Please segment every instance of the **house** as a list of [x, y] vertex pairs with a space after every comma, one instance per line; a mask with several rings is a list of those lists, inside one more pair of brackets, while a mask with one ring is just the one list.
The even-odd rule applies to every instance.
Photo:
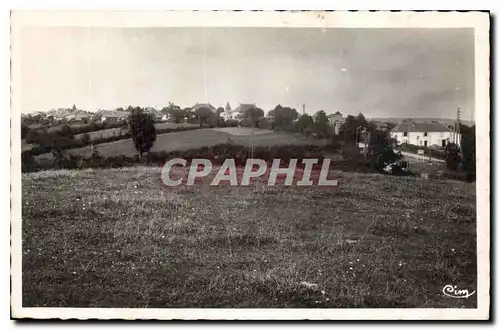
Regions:
[[69, 121], [74, 121], [81, 122], [87, 120], [89, 120], [91, 116], [92, 115], [82, 110], [77, 110], [77, 111], [64, 117], [64, 119], [68, 120]]
[[345, 121], [345, 118], [343, 118], [343, 114], [338, 111], [335, 112], [335, 113], [327, 115], [328, 120], [330, 125], [334, 128], [334, 133], [335, 135], [339, 135], [340, 131], [340, 128]]
[[246, 112], [252, 109], [257, 108], [255, 103], [250, 104], [240, 103], [238, 107], [232, 111], [234, 112], [233, 116], [235, 119], [239, 119], [243, 117]]
[[220, 114], [223, 118], [223, 119], [227, 121], [228, 120], [234, 119], [234, 114], [236, 113], [232, 110], [230, 105], [228, 101], [224, 109], [224, 112]]
[[401, 121], [390, 133], [392, 139], [396, 139], [399, 145], [400, 144], [406, 143], [414, 145], [428, 147], [426, 146], [444, 147], [450, 143], [455, 143], [460, 146], [460, 134], [455, 132], [448, 127], [436, 121], [426, 122], [416, 122], [410, 119]]
[[232, 119], [240, 119], [243, 117], [244, 113], [251, 109], [256, 108], [258, 108], [257, 107], [255, 103], [247, 104], [243, 103], [239, 103], [238, 107], [234, 109], [231, 109], [229, 103], [227, 103], [226, 106], [224, 113], [221, 114], [225, 120]]
[[98, 116], [99, 114], [101, 118], [101, 123], [115, 123], [126, 120], [129, 114], [129, 113], [125, 111], [113, 110], [102, 110], [98, 112]]

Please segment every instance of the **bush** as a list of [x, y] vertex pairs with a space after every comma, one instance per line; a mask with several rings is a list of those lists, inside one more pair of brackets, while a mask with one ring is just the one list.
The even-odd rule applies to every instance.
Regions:
[[225, 122], [226, 127], [237, 127], [238, 125], [238, 121], [233, 119], [230, 119]]
[[254, 125], [253, 121], [249, 118], [246, 118], [242, 120], [239, 124], [243, 127], [250, 128], [254, 126]]
[[22, 172], [31, 172], [35, 170], [36, 170], [37, 165], [32, 154], [28, 151], [21, 152], [22, 169], [21, 167]]
[[[53, 159], [51, 163], [37, 162], [33, 161], [32, 154], [28, 152], [23, 156], [24, 161], [23, 172], [29, 172], [43, 169], [58, 168], [74, 169], [87, 168], [104, 168], [128, 166], [141, 163], [159, 165], [163, 165], [168, 159], [177, 158], [183, 158], [189, 161], [195, 158], [204, 158], [209, 159], [215, 164], [221, 164], [228, 158], [235, 159], [235, 163], [240, 166], [244, 165], [249, 155], [249, 150], [246, 146], [230, 144], [220, 144], [215, 146], [181, 151], [163, 152], [149, 152], [142, 160], [137, 157], [129, 157], [123, 156], [106, 158], [99, 155], [96, 149], [85, 156], [65, 155], [62, 150], [52, 149]], [[298, 146], [291, 145], [285, 146], [254, 147], [254, 157], [263, 159], [271, 163], [275, 158], [279, 158], [285, 163], [291, 159], [296, 158], [300, 160], [304, 158], [314, 158], [323, 159], [324, 152], [330, 150], [331, 146]]]

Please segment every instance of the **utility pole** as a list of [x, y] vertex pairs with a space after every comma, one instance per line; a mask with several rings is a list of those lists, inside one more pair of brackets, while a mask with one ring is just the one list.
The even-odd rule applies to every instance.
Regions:
[[370, 132], [367, 132], [366, 128], [363, 129], [364, 133], [364, 158], [365, 162], [366, 162], [368, 150], [368, 147], [370, 139]]
[[455, 129], [456, 141], [455, 143], [459, 146], [460, 146], [460, 112], [461, 110], [459, 106], [457, 109], [457, 120], [455, 125]]

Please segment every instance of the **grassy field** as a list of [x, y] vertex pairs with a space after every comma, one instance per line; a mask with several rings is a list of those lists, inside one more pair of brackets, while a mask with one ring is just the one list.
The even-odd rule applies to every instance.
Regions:
[[[226, 143], [230, 141], [236, 144], [243, 145], [250, 145], [251, 140], [250, 135], [246, 134], [235, 135], [218, 129], [201, 129], [197, 130], [167, 133], [158, 135], [155, 143], [151, 151], [156, 152], [162, 151], [185, 150]], [[261, 146], [297, 144], [312, 144], [325, 143], [321, 141], [307, 138], [300, 134], [278, 133], [267, 131], [266, 134], [258, 134], [253, 137], [253, 142], [255, 146]], [[95, 145], [101, 155], [107, 157], [118, 156], [122, 155], [129, 156], [133, 156], [137, 154], [131, 139], [126, 139], [113, 142]], [[69, 153], [77, 155], [88, 154], [89, 147], [83, 147], [69, 150]], [[246, 130], [242, 127], [241, 130]]]
[[230, 307], [476, 307], [476, 294], [467, 299], [454, 299], [443, 296], [442, 289], [446, 284], [457, 285], [460, 289], [476, 290], [475, 185], [457, 181], [425, 180], [413, 177], [396, 177], [373, 174], [340, 173], [338, 187], [266, 187], [192, 186], [166, 187], [162, 184], [158, 167], [134, 167], [113, 170], [47, 171], [22, 175], [23, 307]]

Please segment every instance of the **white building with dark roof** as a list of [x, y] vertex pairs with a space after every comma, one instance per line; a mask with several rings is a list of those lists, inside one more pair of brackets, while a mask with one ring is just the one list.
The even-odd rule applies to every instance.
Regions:
[[450, 143], [454, 143], [460, 146], [460, 134], [455, 132], [448, 127], [438, 122], [416, 122], [412, 120], [404, 120], [390, 131], [391, 138], [397, 139], [398, 144], [406, 143], [418, 146], [424, 146], [429, 147], [433, 146], [438, 147], [443, 147]]
[[113, 110], [101, 110], [96, 113], [96, 114], [100, 116], [101, 122], [102, 123], [106, 122], [109, 123], [116, 123], [121, 121], [125, 121], [128, 117], [129, 113], [125, 111]]
[[255, 103], [247, 104], [243, 103], [239, 103], [238, 107], [234, 109], [231, 109], [229, 103], [228, 103], [225, 110], [223, 114], [222, 114], [225, 120], [232, 119], [238, 119], [244, 116], [245, 112], [249, 110], [257, 107]]

